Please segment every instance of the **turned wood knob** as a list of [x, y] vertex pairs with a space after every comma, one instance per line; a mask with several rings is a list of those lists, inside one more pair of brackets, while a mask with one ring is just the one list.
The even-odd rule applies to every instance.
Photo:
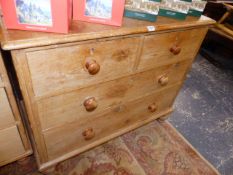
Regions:
[[84, 130], [82, 134], [85, 140], [89, 140], [93, 138], [94, 138], [95, 134], [94, 130], [92, 129], [94, 128], [89, 128], [85, 130]]
[[86, 99], [83, 104], [87, 111], [90, 111], [88, 112], [95, 110], [97, 108], [98, 104], [95, 98], [96, 97], [92, 97], [87, 99]]
[[157, 105], [154, 103], [148, 106], [148, 110], [151, 112], [155, 112], [157, 109]]
[[168, 76], [164, 75], [160, 77], [159, 76], [158, 83], [162, 86], [163, 86], [167, 85], [169, 80]]
[[89, 74], [94, 75], [98, 73], [100, 69], [100, 66], [95, 60], [91, 59], [89, 60], [87, 60], [85, 64], [86, 69], [88, 70]]
[[170, 49], [170, 52], [174, 54], [174, 55], [178, 55], [181, 51], [181, 47], [177, 45], [173, 45]]

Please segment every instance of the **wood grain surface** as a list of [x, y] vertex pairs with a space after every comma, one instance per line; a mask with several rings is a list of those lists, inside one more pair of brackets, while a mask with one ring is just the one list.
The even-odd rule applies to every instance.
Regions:
[[[56, 126], [63, 125], [67, 123], [71, 123], [76, 121], [84, 120], [90, 116], [96, 115], [108, 109], [125, 102], [130, 101], [151, 93], [157, 90], [164, 88], [164, 86], [161, 86], [158, 81], [161, 76], [165, 76], [168, 77], [168, 82], [167, 86], [172, 85], [183, 80], [184, 75], [191, 61], [190, 59], [185, 61], [179, 62], [169, 65], [154, 69], [141, 73], [114, 80], [104, 83], [97, 84], [89, 87], [73, 91], [74, 92], [67, 93], [52, 97], [43, 99], [38, 101], [38, 111], [41, 123], [42, 129], [44, 130], [52, 128]], [[87, 112], [83, 104], [86, 99], [94, 96], [98, 104], [97, 108], [91, 112]]]
[[[142, 121], [148, 119], [151, 115], [160, 113], [167, 109], [171, 108], [172, 103], [176, 93], [179, 90], [180, 84], [152, 93], [151, 94], [136, 100], [133, 100], [127, 103], [122, 103], [115, 107], [103, 112], [102, 114], [90, 116], [84, 120], [80, 120], [76, 122], [71, 123], [65, 126], [56, 128], [48, 131], [44, 133], [45, 140], [49, 157], [50, 161], [51, 160], [65, 154], [78, 148], [80, 149], [97, 140], [105, 137], [119, 131], [124, 128], [135, 123], [135, 122]], [[82, 135], [83, 131], [88, 128], [92, 128], [96, 135], [90, 140], [85, 140]], [[155, 103], [157, 107], [156, 111], [152, 112], [148, 110], [148, 106]]]
[[155, 32], [159, 31], [179, 29], [180, 28], [190, 28], [200, 26], [212, 25], [216, 22], [208, 17], [202, 16], [200, 18], [192, 17], [187, 17], [187, 19], [183, 21], [159, 16], [156, 22], [142, 21], [128, 18], [124, 18], [122, 27], [117, 27], [105, 25], [89, 23], [85, 22], [77, 21], [73, 21], [70, 29], [69, 34], [65, 35], [59, 34], [46, 33], [38, 32], [31, 32], [15, 30], [7, 30], [3, 24], [0, 31], [0, 37], [2, 48], [5, 50], [9, 50], [26, 48], [65, 43], [79, 41], [102, 38], [127, 35], [136, 34], [148, 33], [148, 26], [152, 26], [155, 28]]
[[17, 128], [16, 126], [14, 126], [1, 130], [0, 131], [0, 165], [3, 165], [10, 160], [17, 158], [25, 153], [24, 145], [23, 144]]
[[[62, 90], [70, 88], [78, 88], [92, 84], [95, 84], [100, 82], [114, 79], [131, 73], [137, 54], [139, 38], [133, 38], [118, 39], [109, 41], [95, 42], [88, 43], [84, 44], [70, 45], [66, 47], [35, 51], [36, 52], [27, 52], [26, 55], [29, 69], [31, 76], [33, 88], [35, 96], [41, 96], [53, 92], [57, 90]], [[96, 61], [100, 66], [99, 72], [92, 76], [85, 67], [85, 63], [90, 59]]]
[[[178, 61], [179, 60], [190, 59], [194, 58], [195, 54], [195, 50], [198, 49], [208, 29], [209, 28], [202, 28], [200, 29], [194, 29], [182, 31], [165, 33], [154, 35], [150, 35], [145, 37], [144, 44], [140, 61], [138, 66], [138, 70], [145, 69], [156, 67], [173, 62], [173, 63]], [[180, 46], [181, 50], [179, 54], [175, 55], [170, 51], [170, 48], [174, 46], [175, 45]]]
[[4, 88], [0, 88], [0, 109], [1, 113], [0, 118], [0, 129], [5, 128], [10, 126], [15, 125], [15, 121], [14, 118], [9, 102]]
[[[28, 136], [26, 130], [23, 125], [22, 120], [12, 89], [5, 66], [4, 62], [3, 61], [2, 55], [0, 52], [0, 72], [2, 84], [2, 87], [0, 87], [0, 132], [4, 133], [6, 134], [0, 134], [0, 142], [2, 146], [2, 148], [0, 145], [0, 166], [7, 164], [25, 157], [33, 153], [32, 152], [32, 151]], [[7, 153], [8, 150], [9, 156], [6, 155]], [[11, 149], [15, 149], [16, 150], [11, 150]]]

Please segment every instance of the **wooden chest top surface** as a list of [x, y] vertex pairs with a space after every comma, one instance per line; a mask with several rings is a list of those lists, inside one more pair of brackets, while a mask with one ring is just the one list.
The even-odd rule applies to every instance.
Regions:
[[190, 17], [183, 21], [173, 19], [164, 17], [158, 17], [157, 22], [151, 22], [132, 19], [128, 18], [124, 18], [122, 27], [119, 27], [97, 24], [90, 23], [78, 21], [73, 21], [71, 25], [70, 30], [68, 34], [60, 34], [37, 32], [28, 31], [12, 30], [7, 30], [4, 26], [2, 22], [0, 28], [0, 37], [1, 45], [2, 49], [7, 50], [21, 49], [33, 47], [44, 46], [54, 44], [59, 44], [80, 41], [118, 36], [121, 36], [133, 34], [138, 34], [142, 33], [163, 31], [167, 30], [171, 30], [181, 28], [187, 28], [200, 26], [211, 25], [215, 23], [215, 21], [205, 16], [201, 16], [200, 18]]

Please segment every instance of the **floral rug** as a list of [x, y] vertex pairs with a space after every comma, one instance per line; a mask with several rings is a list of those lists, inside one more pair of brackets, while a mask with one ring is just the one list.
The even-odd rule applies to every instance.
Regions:
[[[156, 121], [149, 124], [110, 141], [91, 150], [58, 164], [55, 168], [54, 172], [47, 174], [50, 175], [217, 175], [219, 174], [191, 145], [167, 122], [160, 123]], [[35, 162], [31, 157], [32, 161], [25, 167], [29, 167], [22, 170], [25, 165], [21, 167], [15, 163], [6, 166], [0, 169], [0, 175], [40, 175], [42, 174], [35, 171]]]

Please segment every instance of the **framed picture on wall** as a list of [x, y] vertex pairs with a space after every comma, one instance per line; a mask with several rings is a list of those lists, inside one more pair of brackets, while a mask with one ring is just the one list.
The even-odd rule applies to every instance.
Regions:
[[0, 0], [1, 5], [2, 9], [4, 22], [7, 28], [10, 29], [33, 30], [34, 31], [54, 32], [61, 33], [68, 33], [69, 24], [71, 19], [71, 10], [72, 0], [39, 0], [41, 1], [35, 0]]
[[124, 10], [124, 6], [125, 0], [73, 0], [73, 18], [74, 20], [78, 20], [90, 22], [105, 24], [119, 26], [121, 27]]

